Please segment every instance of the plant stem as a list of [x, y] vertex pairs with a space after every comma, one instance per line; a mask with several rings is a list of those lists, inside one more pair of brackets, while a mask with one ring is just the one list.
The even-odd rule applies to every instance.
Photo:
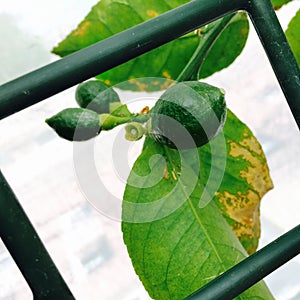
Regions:
[[237, 13], [232, 13], [220, 19], [209, 25], [204, 29], [204, 33], [200, 40], [199, 44], [193, 55], [187, 65], [179, 75], [176, 80], [177, 82], [184, 81], [192, 80], [198, 77], [199, 71], [204, 61], [215, 42], [220, 35], [227, 26], [232, 19]]

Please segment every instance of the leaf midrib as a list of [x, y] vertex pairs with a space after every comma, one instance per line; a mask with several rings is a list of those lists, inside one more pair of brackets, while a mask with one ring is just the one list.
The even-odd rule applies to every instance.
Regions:
[[[209, 235], [197, 213], [197, 212], [190, 198], [186, 193], [184, 188], [181, 190], [183, 190], [187, 200], [188, 200], [188, 203], [193, 215], [194, 215], [197, 222], [201, 228], [204, 233], [205, 237], [206, 237], [208, 242], [216, 256], [220, 264], [221, 268], [223, 271], [222, 273], [226, 271], [228, 269], [226, 269], [220, 256], [217, 249], [214, 244]], [[164, 148], [165, 153], [167, 157], [167, 159], [175, 172], [177, 170], [172, 162], [171, 156], [169, 150], [170, 149], [166, 146], [163, 146]], [[241, 295], [237, 297], [236, 296], [235, 300], [242, 299], [242, 295]], [[198, 177], [196, 173], [194, 174]], [[192, 168], [191, 169], [194, 171]], [[167, 286], [168, 288], [168, 283]]]
[[[217, 258], [222, 268], [224, 272], [226, 270], [224, 266], [221, 258], [215, 246], [203, 224], [190, 198], [191, 197], [187, 195], [185, 190], [183, 187], [182, 189], [188, 201], [189, 207], [191, 210], [197, 222], [201, 228], [204, 233], [206, 238]], [[174, 170], [177, 170], [172, 162], [171, 156], [169, 150], [167, 146], [164, 146], [164, 149], [168, 160]], [[182, 187], [182, 183], [180, 182], [179, 183]], [[197, 174], [196, 175], [198, 178]]]

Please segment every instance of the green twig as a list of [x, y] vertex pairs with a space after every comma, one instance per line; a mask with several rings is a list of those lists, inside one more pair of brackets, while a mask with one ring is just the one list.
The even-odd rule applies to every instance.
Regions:
[[198, 46], [190, 60], [186, 66], [176, 79], [177, 82], [198, 79], [197, 76], [202, 65], [210, 50], [219, 36], [227, 26], [232, 19], [237, 13], [233, 13], [218, 20], [204, 28], [200, 33], [204, 35], [201, 38]]

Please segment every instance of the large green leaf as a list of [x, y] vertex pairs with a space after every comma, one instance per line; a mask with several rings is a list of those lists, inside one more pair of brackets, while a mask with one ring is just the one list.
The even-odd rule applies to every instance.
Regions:
[[286, 31], [286, 35], [290, 45], [292, 49], [299, 66], [300, 66], [300, 10], [298, 10], [298, 11], [291, 21], [288, 26], [288, 28]]
[[[221, 134], [211, 142], [210, 146], [182, 151], [173, 150], [159, 144], [148, 138], [142, 153], [135, 163], [126, 187], [123, 204], [122, 222], [123, 237], [134, 267], [150, 296], [154, 299], [183, 299], [246, 257], [247, 254], [223, 216], [239, 215], [243, 219], [241, 212], [246, 209], [246, 220], [250, 209], [255, 205], [256, 212], [260, 203], [253, 202], [249, 191], [256, 193], [259, 198], [271, 185], [264, 157], [260, 147], [248, 128], [229, 112], [225, 128], [225, 137]], [[274, 299], [264, 284], [260, 282], [242, 294], [236, 299]], [[241, 195], [237, 203], [231, 195]], [[266, 169], [259, 175], [255, 175], [254, 169], [261, 173], [261, 167]], [[223, 214], [218, 205], [224, 205]], [[250, 194], [249, 201], [244, 201]], [[228, 151], [231, 153], [227, 159]]]
[[[77, 29], [70, 33], [58, 46], [53, 49], [53, 52], [61, 56], [65, 56], [133, 26], [149, 19], [189, 1], [185, 0], [170, 1], [164, 0], [141, 1], [135, 0], [102, 0], [92, 8], [91, 12], [87, 16], [79, 25]], [[149, 80], [145, 82], [136, 80], [136, 78], [155, 77], [160, 77], [176, 79], [191, 57], [196, 48], [200, 40], [205, 34], [205, 29], [202, 37], [194, 33], [185, 36], [169, 43], [100, 75], [99, 78], [108, 84], [113, 85], [131, 79], [130, 84], [122, 87], [134, 90], [142, 90], [165, 89], [168, 83], [157, 86], [155, 81], [149, 83]], [[239, 13], [219, 37], [218, 41], [207, 58], [202, 69], [201, 77], [206, 77], [217, 71], [222, 69], [232, 63], [242, 50], [245, 44], [248, 34], [248, 21], [246, 15]], [[219, 47], [222, 47], [221, 52]]]

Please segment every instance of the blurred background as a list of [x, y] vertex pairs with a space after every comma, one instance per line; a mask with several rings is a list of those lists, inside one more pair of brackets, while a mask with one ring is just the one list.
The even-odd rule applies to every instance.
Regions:
[[[97, 212], [84, 197], [75, 175], [73, 163], [73, 145], [57, 137], [43, 121], [48, 117], [67, 107], [75, 107], [74, 94], [75, 88], [71, 88], [38, 104], [0, 122], [0, 167], [16, 194], [66, 281], [77, 299], [100, 299], [144, 300], [149, 298], [134, 272], [123, 242], [119, 223]], [[298, 224], [300, 220], [299, 184], [300, 174], [300, 141], [299, 132], [254, 29], [251, 27], [249, 40], [241, 56], [228, 68], [205, 80], [207, 82], [225, 89], [228, 105], [238, 117], [250, 127], [261, 143], [266, 154], [275, 188], [263, 198], [261, 207], [262, 229], [261, 247]], [[70, 0], [51, 1], [47, 0], [12, 0], [1, 2], [0, 7], [0, 84], [4, 83], [57, 59], [51, 52], [52, 48], [68, 34], [86, 15], [97, 0], [74, 1]], [[32, 299], [31, 293], [19, 271], [0, 240], [0, 300]], [[266, 281], [277, 300], [300, 300], [300, 257], [293, 260], [267, 277]], [[125, 181], [119, 178], [105, 156], [110, 150], [113, 136], [102, 134], [97, 143], [101, 149], [99, 157], [95, 157], [96, 163], [100, 165], [108, 189], [113, 189], [117, 195], [122, 196]], [[300, 1], [293, 1], [277, 13], [284, 30], [300, 5]], [[119, 91], [122, 97], [127, 100], [145, 97], [158, 97], [160, 93], [147, 95]], [[130, 164], [137, 155], [141, 144], [130, 147]]]

